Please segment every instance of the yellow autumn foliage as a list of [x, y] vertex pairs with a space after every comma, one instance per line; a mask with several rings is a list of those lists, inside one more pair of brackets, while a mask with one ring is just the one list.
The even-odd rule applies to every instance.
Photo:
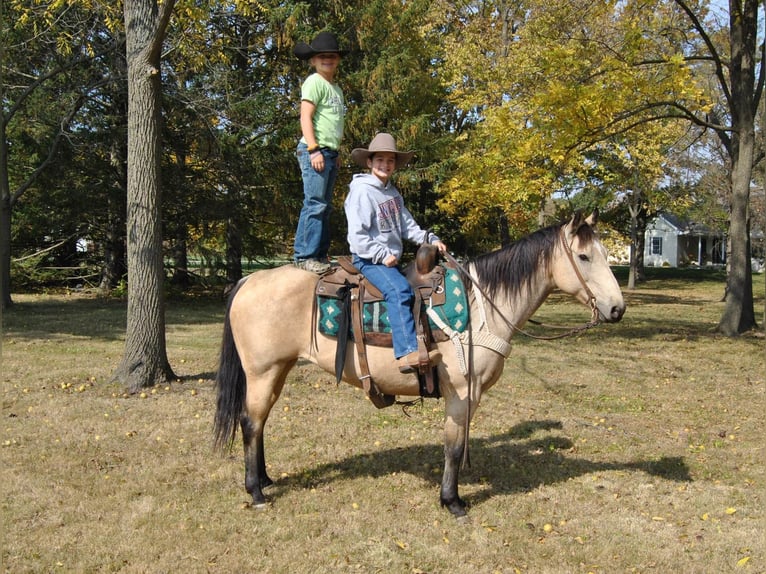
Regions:
[[562, 182], [576, 180], [590, 168], [587, 155], [600, 148], [613, 149], [623, 154], [623, 166], [630, 164], [633, 179], [637, 169], [645, 182], [659, 179], [667, 148], [675, 135], [672, 121], [649, 127], [647, 119], [666, 113], [658, 103], [682, 99], [693, 109], [702, 106], [702, 91], [696, 84], [672, 30], [678, 16], [665, 2], [643, 3], [641, 10], [632, 2], [578, 0], [554, 3], [543, 1], [528, 3], [526, 13], [504, 14], [502, 2], [494, 5], [497, 9], [478, 10], [455, 22], [456, 29], [446, 47], [444, 82], [448, 83], [453, 104], [474, 114], [480, 121], [465, 140], [452, 177], [442, 185], [442, 210], [460, 215], [467, 233], [486, 227], [487, 219], [501, 209], [508, 218], [528, 218], [514, 224], [524, 229], [551, 195], [561, 190]]

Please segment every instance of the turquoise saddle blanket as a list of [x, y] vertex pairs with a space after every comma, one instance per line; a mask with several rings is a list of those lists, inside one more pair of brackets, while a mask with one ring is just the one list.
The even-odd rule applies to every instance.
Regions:
[[[467, 328], [469, 310], [465, 288], [457, 270], [446, 268], [445, 273], [444, 285], [445, 291], [445, 304], [432, 307], [441, 320], [459, 334]], [[341, 302], [337, 299], [317, 295], [318, 315], [318, 329], [321, 334], [332, 337], [337, 337], [339, 329], [339, 318], [341, 314]], [[365, 332], [392, 333], [385, 300], [363, 304], [363, 327]], [[440, 329], [429, 317], [429, 323], [432, 330]], [[424, 300], [423, 305], [427, 306], [430, 302]]]

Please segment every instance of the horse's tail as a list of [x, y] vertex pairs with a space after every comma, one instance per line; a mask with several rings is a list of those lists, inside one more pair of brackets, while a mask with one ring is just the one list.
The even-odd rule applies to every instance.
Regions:
[[241, 280], [232, 290], [229, 296], [223, 327], [223, 333], [219, 364], [216, 378], [217, 396], [217, 405], [214, 422], [214, 444], [218, 449], [229, 449], [236, 435], [237, 426], [244, 409], [246, 390], [246, 380], [245, 375], [233, 336], [230, 319], [230, 313], [232, 302], [243, 282]]

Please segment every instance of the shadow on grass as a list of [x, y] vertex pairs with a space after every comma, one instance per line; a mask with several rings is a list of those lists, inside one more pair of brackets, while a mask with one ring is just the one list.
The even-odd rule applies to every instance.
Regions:
[[[459, 485], [479, 484], [484, 487], [479, 491], [461, 496], [471, 505], [476, 505], [494, 496], [528, 492], [542, 486], [564, 482], [576, 477], [606, 471], [638, 471], [667, 480], [685, 482], [692, 480], [688, 467], [681, 457], [673, 457], [625, 462], [599, 462], [568, 456], [561, 451], [569, 451], [574, 446], [569, 439], [559, 436], [532, 436], [539, 433], [562, 428], [561, 422], [549, 420], [533, 420], [520, 423], [506, 432], [482, 438], [474, 438], [469, 441], [474, 465], [461, 471]], [[283, 489], [307, 488], [336, 480], [348, 480], [363, 476], [382, 477], [394, 472], [412, 474], [429, 483], [440, 484], [442, 472], [434, 473], [432, 469], [443, 465], [443, 445], [435, 444], [395, 448], [373, 453], [355, 455], [337, 462], [305, 469], [301, 474], [275, 480], [275, 488], [269, 495], [276, 498]]]
[[[95, 337], [113, 341], [124, 336], [127, 322], [127, 302], [117, 299], [95, 298], [74, 298], [70, 299], [62, 298], [42, 298], [30, 301], [17, 301], [7, 310], [3, 311], [4, 331], [13, 332], [15, 337], [43, 338], [66, 335], [78, 337]], [[165, 323], [169, 326], [176, 324], [222, 324], [225, 305], [219, 298], [199, 299], [185, 298], [178, 300], [173, 300], [166, 303]]]

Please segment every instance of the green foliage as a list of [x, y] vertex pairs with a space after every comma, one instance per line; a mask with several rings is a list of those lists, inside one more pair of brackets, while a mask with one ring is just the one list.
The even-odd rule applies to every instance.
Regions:
[[[350, 53], [343, 59], [338, 79], [346, 94], [348, 110], [333, 224], [333, 253], [347, 250], [342, 204], [348, 182], [357, 169], [349, 160], [350, 149], [367, 143], [378, 130], [391, 131], [401, 147], [417, 151], [413, 166], [397, 174], [397, 184], [418, 220], [444, 237], [460, 253], [484, 251], [536, 228], [544, 218], [556, 218], [573, 208], [613, 210], [620, 200], [640, 188], [646, 205], [693, 210], [718, 218], [722, 198], [705, 197], [701, 185], [664, 185], [680, 135], [668, 101], [700, 113], [712, 110], [706, 82], [710, 64], [683, 59], [694, 47], [687, 20], [671, 2], [475, 2], [375, 0], [371, 2], [180, 0], [176, 5], [163, 52], [163, 233], [169, 245], [224, 262], [229, 232], [238, 231], [244, 260], [289, 254], [303, 194], [294, 150], [298, 135], [299, 86], [310, 70], [291, 53], [296, 41], [308, 41], [321, 29], [334, 30]], [[50, 166], [15, 202], [13, 217], [14, 257], [74, 234], [94, 240], [99, 254], [111, 243], [124, 243], [127, 105], [121, 2], [106, 4], [88, 1], [40, 3], [10, 1], [3, 37], [7, 62], [5, 97], [13, 103], [33, 78], [68, 65], [66, 74], [52, 76], [29, 94], [7, 124], [11, 153], [8, 169], [12, 189], [19, 189], [46, 157], [67, 113], [76, 110]], [[667, 120], [650, 128], [644, 121], [668, 115]], [[557, 198], [560, 211], [551, 208], [550, 197]]]

